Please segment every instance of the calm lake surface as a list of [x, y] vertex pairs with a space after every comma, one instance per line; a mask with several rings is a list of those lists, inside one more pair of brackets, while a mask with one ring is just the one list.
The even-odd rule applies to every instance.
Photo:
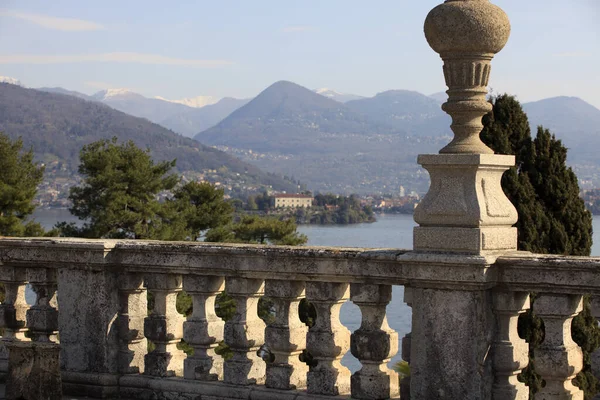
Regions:
[[[377, 215], [377, 222], [370, 224], [322, 226], [313, 225], [301, 226], [297, 229], [308, 236], [308, 245], [319, 246], [362, 247], [412, 249], [412, 230], [415, 225], [411, 215]], [[393, 298], [387, 309], [387, 314], [389, 325], [398, 332], [399, 340], [411, 330], [411, 309], [403, 303], [403, 287], [395, 287], [393, 289]], [[36, 210], [33, 217], [47, 228], [51, 228], [57, 221], [77, 221], [67, 210], [59, 209], [52, 210]], [[341, 321], [352, 332], [360, 327], [361, 314], [359, 308], [350, 302], [343, 304], [341, 315]], [[600, 216], [595, 216], [593, 221], [594, 235], [594, 243], [591, 255], [600, 256]], [[343, 360], [343, 364], [354, 371], [360, 368], [360, 363], [348, 352]], [[390, 361], [394, 363], [400, 360], [400, 353]]]

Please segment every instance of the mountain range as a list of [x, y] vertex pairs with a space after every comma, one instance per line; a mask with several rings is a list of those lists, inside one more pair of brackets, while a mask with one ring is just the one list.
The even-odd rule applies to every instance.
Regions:
[[[440, 108], [443, 97], [439, 94], [426, 96], [417, 92], [398, 90], [386, 91], [373, 97], [339, 103], [290, 82], [278, 82], [266, 89], [255, 98], [213, 127], [196, 135], [198, 141], [223, 149], [267, 170], [293, 176], [308, 184], [313, 189], [340, 193], [396, 191], [400, 185], [422, 192], [427, 191], [428, 177], [415, 163], [417, 155], [423, 153], [435, 153], [449, 141], [452, 135], [450, 128], [451, 120]], [[569, 159], [583, 181], [593, 186], [600, 186], [600, 162], [595, 155], [596, 144], [600, 144], [600, 110], [577, 98], [560, 97], [522, 105], [529, 115], [533, 134], [539, 124], [549, 128], [569, 147]]]
[[156, 161], [177, 159], [177, 168], [181, 173], [196, 174], [209, 170], [223, 170], [223, 175], [229, 174], [233, 179], [247, 184], [271, 186], [280, 190], [294, 191], [297, 185], [271, 174], [264, 173], [258, 168], [214, 148], [206, 146], [144, 119], [135, 117], [116, 110], [98, 101], [89, 101], [73, 95], [30, 89], [10, 84], [0, 83], [0, 130], [13, 138], [22, 137], [25, 149], [33, 148], [36, 159], [48, 165], [57, 165], [56, 174], [62, 171], [68, 176], [72, 176], [77, 170], [79, 162], [79, 153], [82, 146], [100, 139], [108, 139], [116, 136], [122, 141], [133, 140], [140, 148], [148, 148]]
[[[290, 82], [277, 82], [253, 99], [242, 100], [229, 98], [222, 99], [216, 104], [195, 108], [162, 100], [148, 98], [126, 91], [101, 92], [91, 99], [146, 118], [187, 136], [193, 136], [202, 143], [220, 148], [266, 170], [293, 177], [309, 184], [310, 188], [324, 191], [347, 192], [365, 192], [394, 191], [400, 185], [424, 192], [427, 187], [427, 175], [415, 163], [417, 153], [435, 153], [451, 139], [450, 119], [439, 107], [447, 97], [444, 91], [427, 96], [417, 92], [401, 90], [390, 90], [369, 98], [355, 96], [352, 100], [338, 97], [339, 93], [331, 89], [310, 90]], [[575, 169], [584, 186], [600, 187], [600, 164], [595, 153], [596, 145], [600, 145], [600, 110], [576, 97], [557, 97], [523, 104], [524, 110], [528, 113], [533, 134], [538, 124], [547, 127], [569, 147], [569, 162]], [[75, 92], [68, 92], [63, 89], [64, 93], [82, 97]], [[161, 108], [157, 111], [147, 112], [153, 107]]]
[[[263, 168], [300, 179], [316, 190], [341, 193], [395, 190], [401, 185], [425, 190], [427, 184], [415, 162], [416, 154], [429, 151], [447, 141], [442, 132], [430, 133], [416, 132], [413, 128], [418, 121], [428, 121], [431, 117], [430, 113], [402, 114], [401, 110], [395, 110], [393, 117], [382, 118], [365, 106], [362, 111], [360, 104], [353, 106], [353, 102], [365, 102], [375, 110], [381, 97], [351, 101], [344, 104], [318, 94], [310, 90], [290, 82], [280, 81], [270, 86], [244, 106], [236, 110], [215, 126], [195, 136], [198, 141], [224, 149]], [[420, 94], [429, 102], [435, 104], [434, 100]], [[401, 107], [402, 102], [398, 101], [396, 106]]]

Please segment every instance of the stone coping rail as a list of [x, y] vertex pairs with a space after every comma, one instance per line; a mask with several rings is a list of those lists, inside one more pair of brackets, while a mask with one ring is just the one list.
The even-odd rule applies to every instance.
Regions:
[[[581, 311], [582, 295], [592, 295], [592, 305], [600, 304], [600, 258], [551, 256], [517, 252], [494, 255], [427, 253], [395, 249], [272, 246], [178, 242], [44, 238], [4, 238], [0, 240], [0, 281], [5, 286], [6, 300], [0, 307], [3, 333], [0, 370], [8, 380], [28, 356], [26, 342], [41, 342], [34, 352], [60, 345], [60, 372], [50, 381], [62, 387], [66, 395], [94, 397], [212, 399], [304, 399], [337, 398], [374, 399], [399, 398], [400, 391], [411, 392], [411, 398], [427, 399], [429, 384], [446, 385], [453, 369], [445, 366], [448, 376], [439, 376], [439, 364], [448, 359], [461, 360], [477, 379], [477, 387], [462, 384], [451, 393], [476, 393], [474, 398], [488, 398], [483, 394], [502, 393], [501, 399], [521, 399], [527, 388], [515, 378], [526, 365], [528, 349], [516, 331], [516, 320], [529, 306], [529, 292], [539, 293], [534, 310], [545, 322], [547, 339], [536, 352], [536, 369], [543, 372], [549, 393], [579, 392], [567, 384], [581, 368], [581, 351], [570, 337], [570, 320]], [[411, 364], [411, 377], [400, 380], [386, 365], [399, 349], [398, 334], [387, 325], [386, 309], [394, 285], [405, 286], [405, 302], [412, 307], [413, 332], [402, 339], [402, 357]], [[362, 316], [361, 328], [351, 333], [339, 322], [339, 307], [348, 300], [359, 306]], [[215, 298], [224, 291], [235, 300], [235, 316], [226, 323], [216, 316]], [[193, 298], [194, 312], [186, 318], [175, 310], [176, 297], [183, 289]], [[300, 322], [298, 307], [303, 298], [315, 307], [317, 319], [311, 328]], [[258, 317], [258, 300], [266, 296], [273, 302], [274, 320], [266, 324]], [[349, 349], [363, 367], [352, 375], [339, 361]], [[233, 357], [225, 360], [215, 351], [221, 341], [233, 350]], [[472, 360], [458, 349], [475, 345], [482, 359]], [[36, 304], [28, 306], [23, 296], [28, 283], [36, 294]], [[56, 365], [57, 352], [48, 350], [48, 358], [40, 360], [46, 367]], [[187, 356], [177, 347], [183, 338], [195, 351]], [[148, 310], [148, 292], [154, 296], [153, 310]]]

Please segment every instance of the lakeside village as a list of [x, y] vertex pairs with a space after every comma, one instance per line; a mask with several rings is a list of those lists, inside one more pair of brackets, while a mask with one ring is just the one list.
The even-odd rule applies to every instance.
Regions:
[[[298, 224], [343, 224], [375, 221], [374, 214], [411, 214], [421, 199], [420, 195], [414, 191], [408, 191], [401, 185], [395, 193], [345, 196], [330, 194], [312, 194], [299, 185], [299, 193], [287, 193], [277, 192], [263, 185], [249, 183], [234, 177], [222, 175], [222, 171], [206, 170], [207, 171], [182, 176], [184, 181], [195, 180], [199, 182], [207, 181], [224, 190], [226, 199], [232, 199], [237, 211], [244, 212], [295, 217]], [[71, 207], [68, 197], [70, 187], [81, 184], [81, 176], [58, 176], [53, 174], [44, 180], [38, 188], [36, 202], [39, 208], [46, 209], [61, 208], [65, 209]], [[587, 189], [580, 193], [588, 209], [595, 215], [600, 215], [600, 189]]]
[[[226, 177], [218, 170], [208, 170], [202, 173], [182, 175], [182, 181], [209, 182], [224, 191], [226, 199], [231, 199], [236, 211], [243, 213], [274, 215], [285, 217], [294, 217], [299, 224], [349, 224], [375, 221], [375, 213], [392, 213], [411, 214], [420, 200], [420, 195], [413, 191], [408, 191], [401, 185], [396, 192], [382, 195], [354, 195], [346, 196], [331, 194], [310, 193], [300, 184], [297, 193], [289, 193], [274, 191], [270, 187], [249, 183], [234, 177]], [[38, 188], [36, 199], [37, 207], [43, 209], [69, 208], [71, 205], [68, 197], [70, 187], [83, 184], [80, 176], [58, 176], [54, 175], [45, 178]], [[159, 196], [165, 198], [170, 194], [164, 193]]]

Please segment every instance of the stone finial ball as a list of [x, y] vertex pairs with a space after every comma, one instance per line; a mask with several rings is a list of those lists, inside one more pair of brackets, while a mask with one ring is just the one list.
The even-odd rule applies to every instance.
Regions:
[[507, 43], [511, 30], [509, 18], [502, 9], [492, 4], [487, 0], [449, 0], [434, 8], [427, 16], [424, 28], [426, 39], [433, 50], [442, 55], [457, 53], [498, 53]]

